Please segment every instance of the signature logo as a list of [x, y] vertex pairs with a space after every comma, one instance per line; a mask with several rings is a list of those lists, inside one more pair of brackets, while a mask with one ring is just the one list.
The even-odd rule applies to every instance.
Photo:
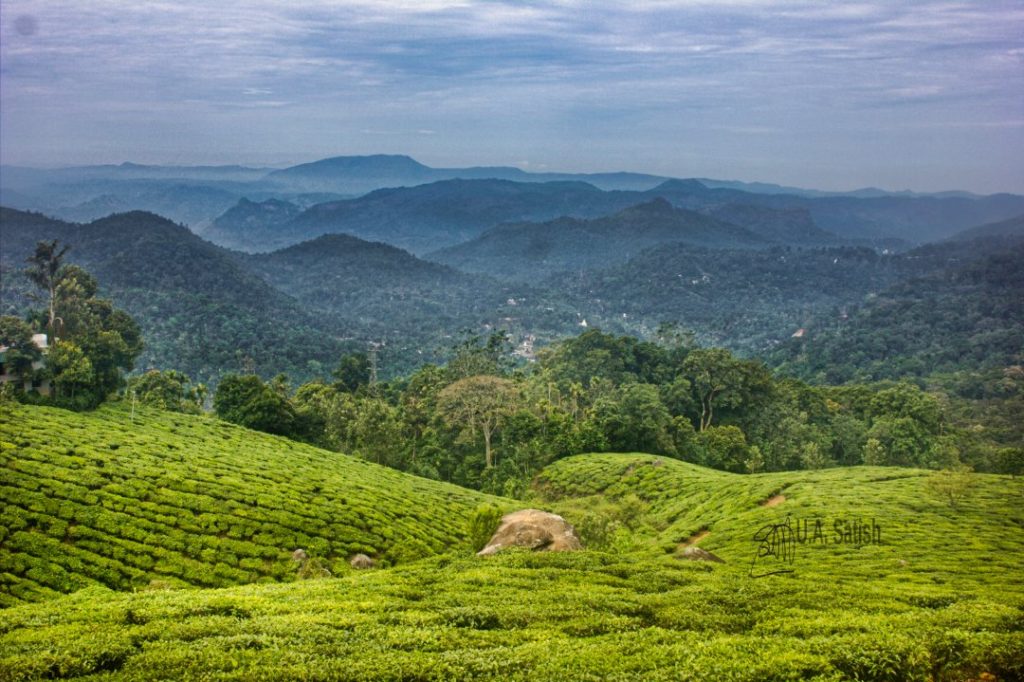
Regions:
[[[783, 573], [791, 573], [795, 570], [791, 568], [777, 568], [773, 570], [768, 570], [763, 567], [771, 562], [775, 562], [776, 566], [792, 565], [796, 555], [797, 541], [796, 535], [791, 519], [787, 516], [785, 522], [767, 525], [758, 530], [753, 537], [754, 541], [759, 543], [751, 564], [749, 572], [750, 577], [757, 578]], [[757, 567], [760, 560], [762, 568]]]
[[750, 577], [757, 578], [784, 573], [792, 573], [798, 546], [820, 544], [852, 545], [858, 547], [873, 544], [881, 544], [881, 527], [873, 518], [869, 523], [862, 520], [836, 519], [832, 525], [833, 533], [831, 537], [826, 534], [824, 521], [820, 519], [800, 519], [795, 521], [788, 515], [784, 522], [765, 525], [752, 536], [757, 546], [749, 571]]

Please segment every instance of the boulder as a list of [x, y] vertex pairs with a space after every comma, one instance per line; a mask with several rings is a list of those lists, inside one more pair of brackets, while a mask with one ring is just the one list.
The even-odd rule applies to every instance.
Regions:
[[374, 560], [367, 555], [360, 553], [353, 556], [350, 561], [351, 567], [355, 569], [368, 569], [374, 567]]
[[478, 552], [478, 556], [487, 556], [509, 547], [523, 547], [538, 551], [569, 551], [582, 549], [582, 544], [573, 527], [560, 516], [535, 509], [528, 509], [511, 513], [502, 517], [500, 525], [486, 546]]
[[696, 546], [688, 546], [681, 553], [677, 555], [680, 559], [696, 561], [708, 561], [721, 563], [725, 563], [723, 559], [708, 551]]

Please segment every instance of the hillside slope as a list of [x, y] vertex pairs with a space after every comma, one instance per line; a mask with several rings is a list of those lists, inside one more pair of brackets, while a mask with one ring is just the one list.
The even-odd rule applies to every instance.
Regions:
[[509, 326], [509, 315], [525, 313], [507, 303], [508, 299], [535, 298], [527, 286], [510, 287], [485, 277], [463, 273], [446, 266], [422, 260], [398, 248], [341, 234], [329, 234], [272, 253], [248, 255], [240, 260], [244, 265], [308, 307], [347, 317], [388, 342], [392, 352], [404, 347], [408, 354], [436, 358], [429, 349], [459, 329], [476, 329], [484, 325]]
[[[907, 468], [858, 466], [808, 471], [744, 475], [717, 471], [675, 460], [634, 454], [594, 454], [567, 458], [550, 465], [539, 476], [536, 484], [544, 499], [564, 507], [566, 515], [583, 512], [598, 500], [636, 495], [649, 507], [650, 541], [666, 552], [676, 552], [692, 543], [716, 553], [728, 563], [761, 572], [775, 568], [846, 581], [859, 578], [927, 586], [937, 574], [949, 589], [975, 589], [978, 584], [1011, 580], [1024, 547], [1024, 515], [1018, 504], [1024, 492], [1024, 480], [976, 473], [957, 507], [935, 493], [929, 482], [935, 472]], [[799, 542], [792, 562], [782, 562], [773, 557], [757, 557], [755, 534], [766, 525], [787, 522], [787, 516], [801, 533], [804, 519], [811, 520], [806, 542]], [[857, 521], [880, 528], [881, 543], [836, 539], [837, 521], [843, 531]], [[823, 537], [814, 542], [814, 521], [822, 520]]]
[[0, 404], [0, 497], [5, 501], [0, 516], [0, 605], [37, 600], [98, 584], [122, 591], [157, 584], [216, 586], [295, 578], [296, 567], [290, 556], [298, 547], [339, 573], [351, 555], [361, 552], [386, 562], [401, 562], [461, 547], [469, 515], [486, 496], [447, 484], [422, 479], [364, 461], [238, 427], [212, 418], [168, 413], [113, 404], [92, 413], [74, 413], [59, 409]]
[[621, 327], [632, 333], [649, 334], [663, 321], [676, 321], [695, 332], [702, 344], [728, 347], [744, 353], [761, 353], [788, 338], [817, 315], [825, 317], [906, 276], [906, 270], [932, 267], [931, 261], [921, 260], [908, 263], [897, 256], [881, 256], [871, 249], [847, 247], [799, 250], [780, 247], [758, 250], [713, 250], [682, 243], [666, 243], [646, 250], [625, 263], [604, 270], [556, 275], [545, 283], [575, 302], [590, 324], [605, 328]]
[[979, 239], [1014, 237], [1019, 238], [1024, 237], [1024, 214], [1010, 219], [978, 226], [957, 233], [948, 239], [958, 241], [969, 241]]
[[[11, 679], [66, 679], [99, 675], [113, 680], [144, 678], [382, 680], [734, 680], [917, 680], [1020, 679], [1024, 671], [1024, 590], [1016, 574], [1024, 540], [1019, 503], [1024, 481], [992, 476], [974, 476], [975, 488], [959, 511], [921, 494], [926, 471], [866, 468], [750, 476], [722, 474], [647, 455], [586, 455], [558, 462], [541, 477], [547, 493], [577, 523], [600, 505], [637, 495], [650, 508], [637, 537], [654, 537], [653, 543], [627, 541], [607, 552], [550, 553], [508, 552], [481, 560], [464, 551], [390, 568], [286, 585], [254, 585], [215, 590], [163, 590], [125, 594], [94, 587], [54, 601], [0, 611], [0, 673]], [[750, 565], [760, 546], [752, 537], [764, 524], [782, 523], [790, 515], [799, 520], [820, 515], [831, 525], [835, 520], [877, 522], [882, 542], [799, 545], [788, 573], [752, 578]], [[678, 560], [678, 546], [703, 527], [711, 533], [698, 542], [725, 558], [726, 564]], [[780, 490], [786, 499], [773, 507], [760, 503]]]

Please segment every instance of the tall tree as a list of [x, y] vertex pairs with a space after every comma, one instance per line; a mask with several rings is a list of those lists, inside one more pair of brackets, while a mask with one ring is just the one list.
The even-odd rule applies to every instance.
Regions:
[[47, 329], [48, 343], [52, 345], [55, 334], [55, 324], [58, 318], [57, 313], [57, 289], [60, 283], [60, 275], [63, 264], [63, 258], [70, 247], [59, 248], [57, 240], [38, 242], [34, 254], [27, 259], [29, 266], [25, 271], [31, 281], [46, 292], [47, 296], [48, 320]]
[[484, 437], [486, 469], [494, 466], [492, 448], [492, 436], [503, 420], [516, 412], [519, 394], [518, 388], [512, 381], [495, 376], [485, 375], [478, 375], [459, 380], [443, 389], [438, 396], [438, 404], [445, 422], [450, 426], [458, 428], [474, 437], [478, 431]]
[[735, 393], [742, 381], [741, 365], [727, 350], [718, 348], [695, 350], [689, 353], [684, 362], [684, 372], [690, 379], [701, 405], [699, 429], [702, 433], [711, 426], [716, 404], [733, 402], [736, 398]]

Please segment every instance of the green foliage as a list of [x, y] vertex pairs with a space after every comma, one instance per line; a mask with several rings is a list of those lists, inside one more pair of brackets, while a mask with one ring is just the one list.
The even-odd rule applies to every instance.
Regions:
[[[247, 585], [214, 590], [146, 590], [118, 593], [96, 585], [44, 603], [17, 605], [0, 613], [0, 672], [7, 680], [100, 676], [111, 679], [462, 679], [560, 681], [571, 679], [716, 680], [916, 680], [1019, 679], [1024, 671], [1024, 592], [1015, 572], [1024, 541], [1020, 525], [1006, 523], [1024, 483], [975, 473], [980, 494], [955, 517], [939, 506], [918, 504], [924, 471], [868, 467], [744, 477], [644, 455], [590, 455], [559, 461], [542, 476], [567, 516], [637, 498], [646, 506], [624, 544], [622, 526], [611, 532], [610, 551], [555, 553], [513, 551], [482, 559], [457, 552], [377, 571], [336, 570], [331, 581], [297, 581], [283, 585]], [[801, 515], [874, 516], [883, 524], [883, 543], [854, 549], [836, 545], [799, 548], [792, 573], [753, 580], [748, 573], [757, 528], [784, 518], [788, 504]], [[703, 529], [709, 532], [699, 544], [726, 560], [722, 565], [683, 561], [664, 551]], [[765, 508], [758, 502], [782, 488], [787, 499], [780, 508]]]
[[507, 418], [515, 413], [520, 392], [512, 381], [497, 376], [477, 375], [460, 379], [449, 385], [438, 393], [438, 409], [446, 424], [460, 430], [463, 435], [474, 440], [478, 434], [483, 437], [485, 466], [489, 469], [495, 465], [491, 443], [494, 434]]
[[854, 380], [898, 379], [909, 376], [923, 377], [938, 372], [991, 369], [1021, 364], [1021, 340], [1024, 336], [1024, 244], [992, 244], [994, 253], [971, 253], [982, 245], [956, 242], [925, 247], [907, 255], [921, 263], [934, 262], [933, 270], [921, 277], [908, 279], [869, 297], [837, 320], [835, 316], [818, 320], [803, 338], [790, 340], [774, 353], [773, 363], [799, 376], [832, 383]]
[[22, 381], [32, 376], [34, 372], [33, 364], [41, 359], [42, 355], [38, 347], [33, 343], [31, 326], [17, 317], [0, 315], [0, 347], [6, 347], [0, 355], [0, 362], [4, 367], [4, 372], [16, 377]]
[[268, 433], [283, 435], [294, 435], [296, 427], [296, 413], [289, 400], [255, 375], [228, 375], [220, 382], [214, 397], [214, 408], [218, 416], [230, 422]]
[[295, 579], [296, 571], [291, 552], [300, 547], [336, 574], [346, 571], [349, 557], [362, 552], [387, 564], [465, 547], [468, 518], [489, 497], [450, 485], [417, 478], [347, 456], [234, 426], [212, 417], [180, 414], [137, 404], [133, 420], [126, 401], [84, 413], [17, 404], [0, 406], [0, 552], [0, 606], [43, 599], [97, 584], [120, 590], [146, 587], [155, 581], [185, 586], [220, 586]]
[[354, 393], [359, 389], [369, 384], [371, 376], [370, 360], [366, 353], [354, 353], [343, 356], [337, 367], [333, 370], [332, 374], [336, 380], [335, 387], [339, 390], [350, 393]]
[[203, 384], [191, 385], [191, 380], [183, 373], [172, 370], [161, 371], [153, 369], [140, 376], [129, 379], [126, 392], [143, 404], [170, 411], [193, 413], [198, 413], [203, 406], [206, 396], [206, 388]]
[[499, 526], [503, 515], [501, 509], [494, 505], [480, 505], [474, 512], [469, 520], [468, 533], [470, 544], [474, 552], [478, 552], [485, 547]]
[[960, 465], [956, 467], [937, 471], [930, 475], [926, 481], [926, 486], [930, 493], [943, 503], [948, 505], [956, 511], [974, 486], [975, 482], [972, 476], [970, 467]]

